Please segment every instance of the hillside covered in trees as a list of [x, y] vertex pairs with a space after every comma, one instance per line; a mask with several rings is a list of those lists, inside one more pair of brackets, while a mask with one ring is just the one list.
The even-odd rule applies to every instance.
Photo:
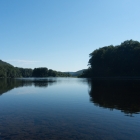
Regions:
[[140, 42], [131, 40], [126, 40], [128, 41], [125, 41], [119, 45], [115, 46], [112, 45], [103, 47], [93, 51], [90, 55], [89, 64], [89, 68], [83, 72], [83, 74], [79, 77], [136, 77], [140, 76]]
[[67, 73], [56, 71], [44, 67], [32, 69], [28, 68], [20, 68], [12, 66], [12, 65], [1, 60], [0, 61], [0, 77], [4, 78], [11, 77], [9, 78], [20, 77], [50, 77], [48, 76], [57, 77], [69, 77], [69, 74]]

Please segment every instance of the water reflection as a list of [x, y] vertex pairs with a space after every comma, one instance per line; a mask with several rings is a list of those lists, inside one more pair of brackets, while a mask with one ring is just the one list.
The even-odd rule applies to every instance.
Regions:
[[89, 90], [90, 100], [97, 106], [98, 106], [106, 108], [110, 108], [111, 110], [116, 109], [120, 110], [126, 114], [131, 116], [134, 113], [139, 113], [140, 111], [140, 81], [138, 80], [100, 80], [93, 80], [93, 79], [88, 81], [90, 86], [90, 92]]
[[[71, 78], [29, 78], [25, 79], [0, 79], [0, 88], [1, 94], [10, 90], [17, 87], [17, 88], [9, 92], [3, 96], [0, 97], [0, 139], [6, 140], [23, 140], [27, 139], [40, 140], [53, 139], [78, 140], [76, 139], [85, 140], [92, 140], [94, 139], [99, 140], [103, 139], [107, 140], [118, 139], [125, 139], [129, 140], [134, 139], [139, 139], [140, 135], [139, 130], [140, 119], [140, 115], [134, 115], [137, 117], [126, 117], [118, 111], [111, 112], [102, 108], [96, 107], [91, 103], [89, 101], [89, 97], [87, 89], [87, 79]], [[135, 113], [139, 112], [139, 93], [140, 85], [138, 81], [130, 82], [132, 81], [115, 81], [96, 80], [92, 81], [88, 81], [90, 86], [90, 95], [91, 99], [96, 105], [112, 109], [116, 108], [124, 111], [128, 113]], [[48, 86], [53, 85], [52, 88]], [[130, 98], [132, 96], [135, 98]], [[22, 88], [18, 88], [19, 87], [24, 87]], [[131, 96], [127, 96], [130, 94]]]
[[6, 78], [8, 79], [1, 78], [0, 81], [0, 95], [2, 95], [2, 94], [7, 92], [13, 89], [14, 88], [16, 88], [26, 86], [42, 87], [48, 87], [48, 86], [53, 84], [57, 82], [55, 81], [57, 80], [53, 79], [37, 78], [28, 78], [20, 79], [16, 79]]

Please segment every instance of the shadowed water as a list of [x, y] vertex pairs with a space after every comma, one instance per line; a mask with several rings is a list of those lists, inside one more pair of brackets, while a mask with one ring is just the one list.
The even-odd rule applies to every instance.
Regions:
[[60, 139], [71, 140], [84, 139], [91, 140], [95, 139], [100, 140], [116, 140], [125, 139], [132, 140], [130, 139], [138, 140], [140, 137], [139, 131], [140, 127], [140, 80], [98, 80], [71, 78], [25, 78], [23, 79], [0, 79], [0, 140], [32, 140], [30, 139], [37, 140], [39, 139], [44, 140], [55, 140]]

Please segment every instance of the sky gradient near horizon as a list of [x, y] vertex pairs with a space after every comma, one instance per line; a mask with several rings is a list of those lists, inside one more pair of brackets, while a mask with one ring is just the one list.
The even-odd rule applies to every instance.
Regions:
[[41, 67], [47, 67], [47, 68], [59, 71], [76, 71], [87, 68], [89, 58], [89, 54], [96, 49], [104, 46], [111, 45], [118, 45], [123, 41], [131, 39], [135, 40], [140, 41], [140, 7], [139, 9], [140, 1], [138, 0], [72, 0], [0, 0], [0, 49], [1, 55], [0, 59], [18, 67], [30, 68]]

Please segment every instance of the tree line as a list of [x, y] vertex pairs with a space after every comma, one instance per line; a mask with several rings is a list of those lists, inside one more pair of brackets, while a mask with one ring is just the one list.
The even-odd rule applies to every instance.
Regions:
[[89, 64], [89, 68], [83, 72], [83, 74], [79, 77], [136, 77], [140, 76], [140, 42], [131, 40], [127, 40], [125, 41], [119, 45], [115, 46], [112, 45], [103, 47], [95, 50], [90, 54], [90, 58], [88, 64]]
[[31, 69], [29, 68], [20, 68], [12, 66], [12, 65], [1, 60], [0, 61], [0, 77], [6, 78], [7, 77], [13, 78], [16, 77], [51, 77], [49, 76], [54, 77], [68, 77], [70, 76], [69, 73], [66, 73], [57, 71], [43, 67]]
[[69, 77], [70, 76], [69, 73], [61, 72], [50, 69], [43, 67], [41, 68], [35, 68], [32, 73], [32, 76], [35, 77]]

